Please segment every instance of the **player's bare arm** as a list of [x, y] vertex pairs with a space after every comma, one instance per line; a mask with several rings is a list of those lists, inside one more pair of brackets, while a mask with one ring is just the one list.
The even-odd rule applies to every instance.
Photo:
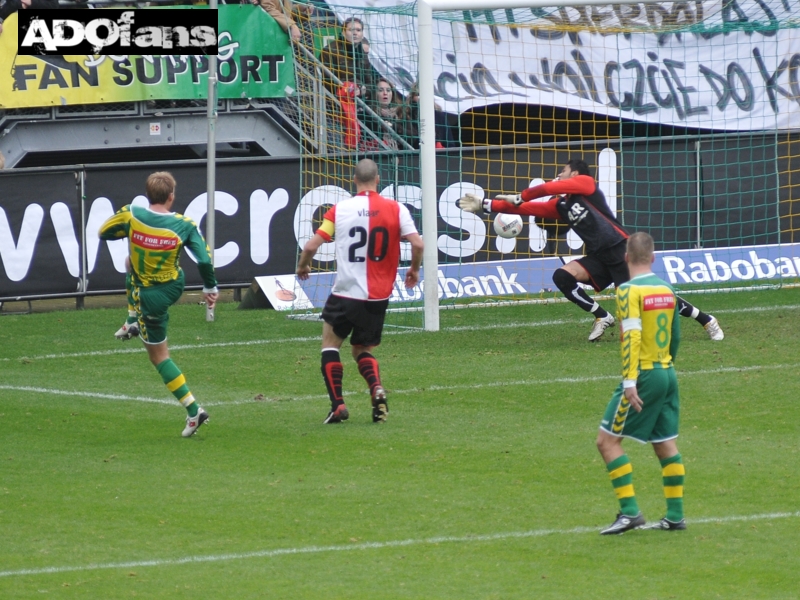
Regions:
[[305, 245], [300, 257], [296, 271], [297, 277], [301, 280], [305, 280], [309, 279], [311, 268], [311, 263], [313, 258], [321, 245], [326, 241], [319, 233], [315, 233], [309, 241]]
[[422, 238], [419, 234], [410, 234], [404, 237], [411, 244], [412, 250], [412, 258], [411, 265], [406, 273], [404, 284], [407, 289], [413, 288], [419, 281], [419, 271], [421, 266], [424, 250], [424, 244]]

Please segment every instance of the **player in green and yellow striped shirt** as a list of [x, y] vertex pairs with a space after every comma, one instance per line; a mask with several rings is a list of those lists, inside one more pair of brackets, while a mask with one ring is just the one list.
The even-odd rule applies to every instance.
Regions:
[[131, 297], [138, 319], [139, 335], [144, 343], [151, 361], [158, 371], [167, 388], [186, 409], [188, 414], [182, 436], [189, 437], [208, 419], [208, 415], [196, 402], [181, 371], [170, 358], [167, 341], [168, 308], [181, 297], [184, 289], [184, 274], [179, 264], [180, 252], [185, 245], [195, 257], [204, 284], [203, 293], [207, 306], [212, 309], [218, 297], [217, 284], [209, 250], [194, 221], [171, 210], [175, 197], [176, 180], [167, 172], [156, 172], [147, 177], [146, 194], [150, 204], [148, 208], [129, 205], [124, 206], [101, 226], [98, 236], [106, 241], [128, 237], [132, 288]]
[[[630, 280], [617, 288], [617, 310], [622, 332], [621, 348], [623, 379], [606, 408], [597, 439], [597, 446], [605, 462], [620, 508], [616, 520], [601, 534], [620, 534], [635, 528], [670, 530], [682, 530], [686, 528], [683, 511], [683, 488], [685, 471], [676, 443], [679, 419], [679, 393], [673, 362], [678, 349], [680, 338], [678, 303], [672, 287], [652, 273], [651, 266], [654, 259], [654, 242], [651, 236], [642, 232], [633, 234], [627, 241], [626, 261], [630, 272]], [[667, 507], [666, 516], [654, 525], [647, 526], [637, 504], [632, 481], [632, 466], [622, 447], [622, 439], [628, 437], [643, 443], [651, 442], [662, 467], [663, 484]]]

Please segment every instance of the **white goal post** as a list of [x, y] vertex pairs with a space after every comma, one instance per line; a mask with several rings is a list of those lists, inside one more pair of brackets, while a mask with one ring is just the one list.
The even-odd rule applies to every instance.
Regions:
[[[559, 6], [580, 6], [622, 4], [649, 4], [657, 0], [571, 0], [565, 3], [554, 0], [419, 0], [417, 4], [418, 68], [420, 127], [420, 183], [422, 194], [422, 221], [423, 235], [428, 232], [437, 232], [438, 215], [437, 210], [435, 132], [433, 64], [433, 11], [482, 10], [524, 8], [539, 8]], [[438, 242], [429, 235], [426, 239], [423, 264], [424, 310], [424, 328], [428, 331], [439, 331], [438, 268]]]

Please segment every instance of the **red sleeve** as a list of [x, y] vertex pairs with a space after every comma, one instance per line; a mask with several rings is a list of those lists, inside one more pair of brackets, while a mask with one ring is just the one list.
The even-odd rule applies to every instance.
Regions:
[[591, 176], [585, 175], [577, 175], [568, 179], [549, 182], [523, 190], [521, 194], [522, 198], [526, 202], [533, 199], [546, 196], [569, 194], [577, 194], [587, 196], [593, 193], [596, 188], [596, 182]]
[[501, 200], [493, 200], [491, 206], [491, 212], [497, 212], [524, 215], [556, 220], [560, 220], [560, 216], [556, 208], [556, 203], [559, 197], [553, 197], [547, 201], [541, 202], [525, 202], [517, 206]]

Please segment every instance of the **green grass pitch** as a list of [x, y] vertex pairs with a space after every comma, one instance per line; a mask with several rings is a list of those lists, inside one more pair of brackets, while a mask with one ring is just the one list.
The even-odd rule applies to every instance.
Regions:
[[[595, 344], [586, 342], [591, 320], [570, 304], [442, 311], [440, 333], [389, 329], [377, 353], [391, 409], [386, 425], [372, 424], [366, 386], [345, 348], [345, 392], [351, 416], [347, 424], [322, 426], [329, 405], [319, 370], [320, 322], [294, 322], [273, 311], [238, 311], [233, 303], [218, 306], [216, 322], [206, 323], [202, 307], [182, 304], [171, 309], [171, 354], [212, 419], [191, 439], [181, 439], [185, 413], [164, 387], [138, 341], [120, 343], [112, 337], [125, 315], [123, 308], [0, 316], [0, 598], [343, 598], [366, 599], [647, 598], [797, 598], [800, 594], [800, 421], [796, 404], [800, 395], [800, 291], [785, 290], [690, 296], [690, 302], [717, 316], [727, 335], [722, 343], [711, 342], [696, 322], [682, 320], [683, 341], [677, 365], [682, 398], [681, 449], [687, 469], [685, 500], [688, 531], [675, 533], [636, 531], [615, 538], [597, 535], [614, 517], [618, 506], [593, 440], [604, 407], [620, 375], [617, 328]], [[628, 442], [637, 496], [647, 519], [656, 521], [664, 512], [659, 465], [650, 447]]]

